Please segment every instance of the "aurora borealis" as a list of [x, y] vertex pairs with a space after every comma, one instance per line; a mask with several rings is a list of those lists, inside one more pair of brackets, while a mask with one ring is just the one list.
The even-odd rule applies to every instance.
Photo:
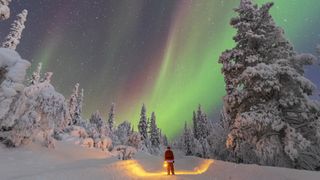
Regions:
[[[99, 109], [105, 117], [112, 102], [116, 102], [117, 122], [128, 120], [136, 124], [139, 119], [140, 110], [142, 103], [146, 104], [148, 114], [155, 110], [159, 127], [172, 138], [182, 128], [185, 121], [190, 122], [192, 117], [192, 112], [200, 103], [211, 119], [218, 116], [224, 91], [224, 84], [218, 61], [219, 55], [226, 49], [232, 48], [234, 44], [232, 38], [234, 31], [229, 24], [230, 18], [236, 14], [231, 10], [237, 6], [239, 1], [235, 0], [67, 0], [39, 0], [35, 1], [13, 0], [11, 7], [13, 12], [10, 20], [0, 25], [0, 38], [5, 37], [9, 24], [13, 19], [15, 14], [25, 8], [29, 10], [29, 15], [21, 43], [17, 50], [24, 58], [33, 62], [33, 69], [39, 61], [44, 64], [44, 71], [54, 71], [53, 83], [57, 90], [68, 97], [75, 83], [79, 82], [81, 87], [85, 89], [85, 98], [84, 115], [88, 118], [92, 112]], [[275, 0], [275, 6], [271, 9], [277, 24], [284, 28], [286, 35], [299, 52], [314, 52], [315, 45], [320, 42], [320, 0]], [[318, 85], [320, 84], [318, 67], [308, 68], [306, 75]], [[259, 5], [268, 0], [258, 0]]]

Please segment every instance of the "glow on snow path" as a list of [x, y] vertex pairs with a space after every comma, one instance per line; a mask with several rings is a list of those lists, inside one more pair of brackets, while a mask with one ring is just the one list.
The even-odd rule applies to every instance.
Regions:
[[[149, 172], [144, 169], [136, 160], [130, 160], [122, 162], [121, 161], [121, 166], [124, 167], [130, 176], [147, 177], [163, 176], [168, 174], [167, 173], [166, 170], [155, 172]], [[178, 175], [197, 175], [202, 174], [207, 171], [211, 164], [215, 161], [211, 160], [205, 160], [197, 167], [195, 167], [193, 171], [181, 170], [176, 169], [175, 174]]]

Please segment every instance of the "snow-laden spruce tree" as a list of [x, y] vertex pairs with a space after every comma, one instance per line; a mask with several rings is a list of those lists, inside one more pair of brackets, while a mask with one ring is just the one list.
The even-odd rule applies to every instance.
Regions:
[[108, 119], [107, 121], [108, 127], [112, 133], [114, 127], [115, 115], [115, 104], [113, 103], [112, 102], [111, 107], [108, 114]]
[[156, 121], [156, 117], [154, 112], [152, 112], [150, 120], [149, 132], [150, 136], [150, 140], [152, 152], [154, 154], [159, 154], [160, 152], [160, 148], [161, 144], [160, 143], [160, 135], [159, 128], [157, 126]]
[[0, 21], [2, 21], [8, 19], [10, 16], [10, 12], [9, 3], [12, 1], [10, 0], [0, 0]]
[[197, 115], [195, 111], [193, 111], [193, 119], [192, 117], [193, 125], [193, 132], [194, 138], [199, 139], [200, 136], [198, 130], [198, 120]]
[[319, 111], [319, 107], [314, 101], [309, 98], [315, 87], [310, 81], [303, 76], [304, 72], [303, 66], [311, 64], [315, 57], [307, 54], [299, 54], [294, 51], [292, 45], [285, 39], [283, 30], [277, 26], [269, 12], [274, 3], [268, 3], [259, 7], [250, 0], [241, 0], [239, 8], [234, 9], [239, 15], [231, 20], [231, 25], [238, 30], [234, 38], [236, 45], [233, 49], [225, 51], [221, 56], [219, 62], [223, 64], [222, 72], [224, 74], [226, 86], [226, 95], [224, 98], [224, 107], [226, 110], [226, 117], [230, 118], [230, 132], [227, 139], [227, 147], [232, 151], [238, 162], [251, 163], [256, 163], [264, 165], [281, 166], [314, 170], [320, 168], [320, 156]]
[[84, 90], [83, 87], [78, 95], [77, 99], [77, 103], [75, 111], [75, 121], [74, 121], [76, 125], [84, 127], [86, 123], [86, 120], [82, 118], [81, 113], [82, 115], [84, 100]]
[[89, 121], [92, 127], [90, 128], [95, 128], [95, 130], [91, 130], [92, 132], [92, 136], [91, 136], [93, 139], [102, 137], [103, 136], [107, 136], [109, 131], [108, 131], [104, 120], [103, 120], [101, 115], [99, 111], [97, 110], [96, 112], [92, 114], [90, 119]]
[[206, 114], [205, 113], [201, 113], [203, 114], [199, 117], [198, 118], [198, 123], [199, 121], [198, 125], [200, 138], [205, 139], [208, 137], [209, 133], [209, 129], [211, 128]]
[[199, 103], [198, 108], [196, 112], [196, 119], [195, 117], [196, 123], [195, 122], [196, 126], [197, 127], [193, 127], [197, 130], [193, 131], [198, 133], [194, 135], [196, 136], [195, 137], [198, 139], [199, 139], [203, 136], [200, 135], [202, 134], [201, 129], [201, 123], [203, 115], [202, 109], [200, 104]]
[[146, 108], [144, 104], [143, 105], [141, 109], [140, 118], [140, 120], [138, 126], [138, 130], [144, 140], [147, 140], [148, 138], [148, 127], [147, 123]]
[[191, 131], [188, 127], [186, 121], [185, 123], [184, 132], [183, 134], [184, 150], [186, 156], [194, 154], [192, 152], [192, 137], [193, 139]]
[[80, 114], [82, 110], [83, 96], [80, 95], [83, 95], [79, 93], [79, 83], [76, 83], [72, 92], [69, 99], [68, 100], [68, 105], [69, 113], [71, 120], [70, 125], [78, 124], [81, 118], [81, 114]]
[[193, 112], [193, 133], [195, 138], [199, 140], [202, 139], [206, 139], [209, 134], [210, 125], [208, 121], [207, 116], [202, 110], [201, 105], [199, 105], [198, 108], [197, 112]]
[[11, 30], [7, 37], [6, 38], [1, 47], [8, 48], [15, 50], [17, 46], [20, 42], [21, 37], [22, 33], [22, 32], [25, 28], [25, 23], [27, 18], [28, 12], [27, 10], [23, 10], [20, 14], [17, 15], [17, 20], [14, 21], [10, 30]]

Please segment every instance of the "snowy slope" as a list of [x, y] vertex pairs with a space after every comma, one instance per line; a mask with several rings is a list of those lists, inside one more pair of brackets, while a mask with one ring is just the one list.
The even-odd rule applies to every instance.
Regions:
[[162, 158], [148, 155], [143, 153], [137, 154], [136, 159], [127, 161], [119, 161], [109, 153], [94, 149], [89, 149], [74, 145], [68, 142], [59, 142], [54, 150], [45, 148], [34, 144], [18, 149], [10, 149], [0, 146], [0, 180], [22, 180], [46, 179], [51, 180], [62, 179], [204, 179], [221, 180], [225, 179], [230, 180], [236, 179], [241, 180], [259, 179], [260, 180], [289, 180], [293, 179], [300, 180], [320, 180], [320, 172], [303, 171], [281, 168], [265, 167], [254, 165], [243, 165], [213, 160], [205, 160], [193, 157], [187, 157], [177, 154], [176, 167], [177, 175], [173, 177], [166, 176], [162, 165]]

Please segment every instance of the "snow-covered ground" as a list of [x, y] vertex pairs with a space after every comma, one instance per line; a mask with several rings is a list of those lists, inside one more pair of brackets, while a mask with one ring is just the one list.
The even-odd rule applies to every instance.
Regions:
[[34, 180], [38, 180], [88, 179], [182, 179], [199, 179], [203, 180], [207, 179], [216, 180], [248, 180], [252, 179], [267, 180], [320, 180], [320, 172], [316, 172], [270, 167], [266, 167], [254, 165], [242, 165], [214, 160], [205, 160], [194, 157], [186, 157], [176, 153], [176, 176], [166, 176], [164, 170], [162, 157], [156, 157], [142, 153], [138, 153], [135, 160], [119, 161], [116, 156], [112, 156], [112, 154], [95, 149], [90, 149], [78, 146], [68, 142], [58, 142], [55, 149], [48, 149], [35, 144], [32, 144], [25, 147], [14, 149], [10, 149], [0, 146], [0, 179], [3, 180]]

